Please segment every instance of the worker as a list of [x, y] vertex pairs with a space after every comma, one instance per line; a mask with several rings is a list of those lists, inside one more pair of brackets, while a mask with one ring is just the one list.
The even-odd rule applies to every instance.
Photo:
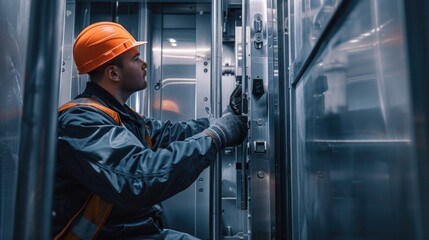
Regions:
[[126, 105], [127, 99], [135, 92], [147, 88], [146, 75], [147, 64], [139, 56], [138, 46], [147, 42], [136, 41], [124, 27], [119, 24], [111, 22], [99, 22], [86, 27], [76, 39], [73, 50], [74, 61], [80, 74], [89, 74], [90, 79], [84, 91], [73, 100], [59, 108], [56, 174], [52, 230], [54, 239], [197, 239], [189, 234], [163, 228], [161, 218], [162, 208], [159, 204], [163, 201], [189, 187], [204, 169], [216, 160], [216, 154], [224, 148], [239, 145], [244, 139], [247, 133], [247, 120], [240, 112], [241, 91], [237, 90], [231, 98], [227, 111], [220, 118], [212, 120], [205, 118], [176, 123], [164, 122], [141, 116]]

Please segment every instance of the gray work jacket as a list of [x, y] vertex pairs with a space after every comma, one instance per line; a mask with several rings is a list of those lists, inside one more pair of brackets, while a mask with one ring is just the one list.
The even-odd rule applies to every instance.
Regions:
[[[91, 192], [98, 194], [102, 199], [114, 205], [113, 209], [100, 234], [100, 238], [116, 238], [128, 235], [152, 234], [162, 229], [158, 218], [163, 209], [157, 204], [190, 186], [198, 176], [216, 158], [216, 150], [210, 137], [201, 132], [210, 125], [207, 118], [174, 123], [155, 120], [142, 117], [125, 105], [121, 105], [114, 97], [96, 84], [89, 82], [83, 94], [79, 95], [73, 102], [86, 101], [91, 98], [118, 113], [123, 124], [119, 125], [107, 114], [97, 108], [82, 105], [69, 108], [59, 113], [58, 120], [58, 156], [56, 166], [56, 175], [52, 231], [54, 235], [60, 231], [74, 214], [80, 209]], [[149, 147], [145, 138], [148, 133], [152, 139], [153, 147]]]

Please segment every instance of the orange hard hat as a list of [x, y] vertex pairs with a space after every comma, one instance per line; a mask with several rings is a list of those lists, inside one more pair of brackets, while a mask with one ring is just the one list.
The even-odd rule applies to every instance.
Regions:
[[84, 74], [92, 71], [103, 64], [113, 59], [131, 48], [147, 43], [146, 41], [136, 41], [128, 31], [122, 25], [112, 22], [99, 22], [90, 25], [83, 30], [76, 39], [73, 50], [73, 55], [79, 74]]

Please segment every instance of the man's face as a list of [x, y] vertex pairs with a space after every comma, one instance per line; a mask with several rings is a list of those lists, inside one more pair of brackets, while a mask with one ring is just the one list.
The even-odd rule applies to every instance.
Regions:
[[145, 89], [147, 87], [146, 74], [147, 63], [143, 61], [143, 60], [139, 58], [140, 53], [138, 51], [136, 47], [134, 47], [122, 54], [122, 63], [123, 67], [120, 68], [121, 86], [122, 90], [132, 93], [141, 90]]

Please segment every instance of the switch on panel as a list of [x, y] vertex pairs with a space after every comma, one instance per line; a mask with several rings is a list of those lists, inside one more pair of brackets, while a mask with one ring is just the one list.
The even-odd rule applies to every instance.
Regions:
[[267, 145], [266, 141], [255, 141], [254, 144], [254, 149], [255, 153], [265, 153], [267, 149]]

